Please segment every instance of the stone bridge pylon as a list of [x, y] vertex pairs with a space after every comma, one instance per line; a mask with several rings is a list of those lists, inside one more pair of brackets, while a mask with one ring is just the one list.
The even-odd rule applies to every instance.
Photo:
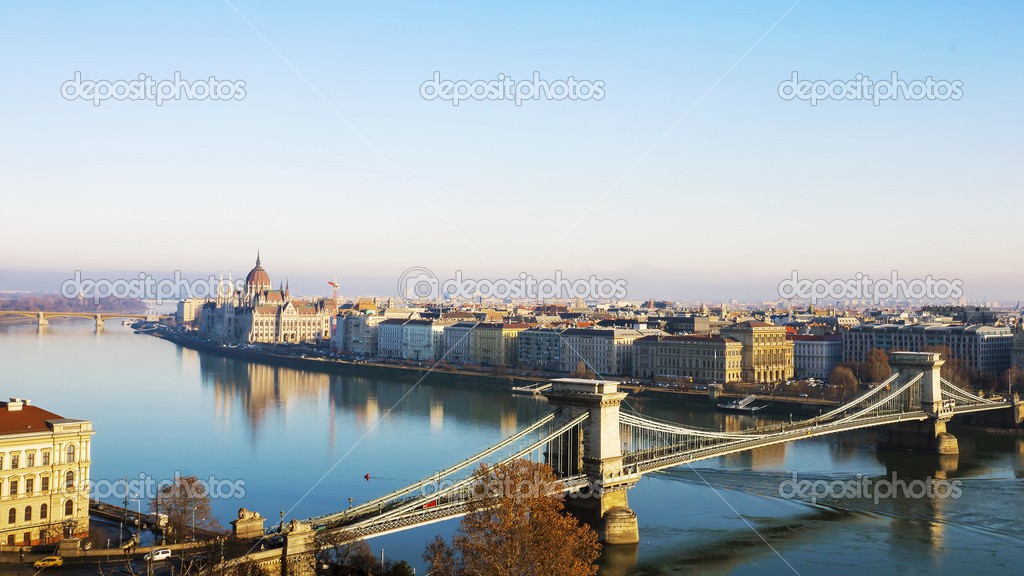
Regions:
[[591, 525], [605, 544], [635, 544], [639, 542], [637, 515], [628, 507], [627, 491], [639, 481], [641, 475], [624, 468], [619, 421], [620, 405], [628, 394], [618, 391], [618, 382], [567, 378], [552, 380], [553, 387], [545, 394], [552, 406], [562, 408], [562, 418], [568, 421], [585, 411], [590, 413], [578, 436], [565, 443], [552, 444], [546, 459], [560, 477], [584, 474], [590, 479], [589, 487], [566, 499], [567, 507], [577, 517]]
[[878, 447], [883, 449], [932, 453], [943, 455], [959, 454], [958, 442], [955, 436], [947, 432], [946, 423], [953, 416], [943, 402], [941, 368], [945, 362], [939, 353], [919, 352], [892, 352], [890, 363], [893, 372], [901, 375], [895, 387], [920, 375], [919, 390], [920, 407], [909, 406], [907, 411], [916, 408], [929, 415], [927, 420], [898, 423], [879, 429], [877, 436]]

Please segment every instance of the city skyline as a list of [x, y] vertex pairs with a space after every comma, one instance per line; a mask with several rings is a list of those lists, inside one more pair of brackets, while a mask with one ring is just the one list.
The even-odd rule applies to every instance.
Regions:
[[[0, 62], [13, 85], [0, 181], [10, 215], [0, 247], [0, 289], [54, 290], [77, 269], [91, 275], [244, 272], [257, 249], [303, 292], [313, 293], [335, 275], [352, 294], [387, 294], [403, 271], [420, 265], [441, 274], [503, 279], [521, 273], [626, 278], [633, 298], [770, 299], [777, 284], [795, 270], [807, 278], [846, 278], [859, 273], [961, 279], [969, 299], [1014, 300], [1024, 276], [1014, 264], [1024, 241], [1011, 232], [1024, 201], [1009, 192], [1023, 172], [1015, 157], [1022, 78], [1008, 73], [1023, 41], [1015, 29], [1023, 8], [1016, 4], [852, 7], [785, 2], [714, 6], [651, 5], [594, 12], [546, 6], [520, 12], [502, 6], [408, 6], [384, 16], [369, 7], [295, 6], [285, 15], [267, 6], [242, 3], [191, 4], [200, 20], [158, 7], [132, 6], [113, 14], [68, 4], [59, 12], [32, 5], [12, 6], [0, 27], [12, 50], [33, 57]], [[62, 96], [62, 87], [77, 77], [107, 81], [175, 78], [244, 82], [244, 97], [223, 101], [90, 101]], [[456, 81], [530, 80], [536, 71], [544, 83], [572, 79], [603, 83], [601, 99], [449, 102], [424, 98], [422, 86], [436, 77]], [[887, 80], [894, 73], [909, 83], [930, 79], [962, 85], [956, 100], [808, 101], [784, 98], [779, 90], [795, 74], [809, 81]]]

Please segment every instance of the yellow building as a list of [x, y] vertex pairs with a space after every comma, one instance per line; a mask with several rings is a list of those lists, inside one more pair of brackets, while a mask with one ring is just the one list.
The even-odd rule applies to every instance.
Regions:
[[722, 327], [720, 333], [722, 337], [734, 339], [742, 344], [742, 382], [762, 383], [776, 382], [794, 378], [794, 343], [786, 339], [786, 328], [762, 322], [749, 321]]
[[85, 420], [68, 419], [32, 405], [29, 400], [13, 398], [6, 402], [0, 402], [0, 543], [7, 546], [26, 546], [55, 542], [64, 537], [83, 537], [89, 532], [89, 503], [90, 439], [93, 434], [92, 423]]
[[470, 337], [470, 355], [472, 363], [490, 366], [514, 366], [517, 362], [518, 353], [517, 338], [519, 333], [530, 327], [526, 324], [479, 323], [472, 331]]

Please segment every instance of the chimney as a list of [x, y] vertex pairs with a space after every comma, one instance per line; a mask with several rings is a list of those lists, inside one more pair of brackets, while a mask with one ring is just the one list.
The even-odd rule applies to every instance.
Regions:
[[22, 400], [18, 398], [14, 397], [10, 397], [8, 402], [5, 403], [5, 406], [8, 411], [20, 411], [24, 404]]

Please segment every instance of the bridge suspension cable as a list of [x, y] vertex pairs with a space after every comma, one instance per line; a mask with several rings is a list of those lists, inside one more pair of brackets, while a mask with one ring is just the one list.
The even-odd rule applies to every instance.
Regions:
[[419, 491], [428, 486], [438, 482], [440, 478], [444, 478], [479, 462], [528, 436], [544, 426], [552, 422], [560, 414], [560, 410], [556, 410], [530, 423], [526, 428], [479, 453], [464, 460], [442, 471], [437, 472], [430, 477], [344, 511], [308, 518], [304, 522], [313, 525], [318, 525], [332, 522], [340, 519], [358, 516], [366, 512], [377, 510], [382, 505], [405, 495]]
[[941, 390], [944, 400], [951, 400], [963, 402], [969, 405], [988, 404], [1000, 404], [1000, 402], [980, 397], [965, 390], [955, 385], [948, 380], [943, 378], [941, 381]]
[[[414, 496], [394, 502], [388, 509], [381, 508], [378, 513], [338, 528], [358, 532], [365, 532], [369, 527], [393, 520], [407, 514], [419, 516], [424, 509], [441, 505], [448, 506], [466, 504], [474, 494], [473, 488], [478, 479], [473, 475], [454, 481], [447, 486], [436, 485], [436, 490], [428, 493], [421, 492], [419, 496]], [[557, 429], [494, 464], [495, 469], [536, 452], [560, 436], [576, 429], [589, 417], [589, 412], [583, 412]]]

